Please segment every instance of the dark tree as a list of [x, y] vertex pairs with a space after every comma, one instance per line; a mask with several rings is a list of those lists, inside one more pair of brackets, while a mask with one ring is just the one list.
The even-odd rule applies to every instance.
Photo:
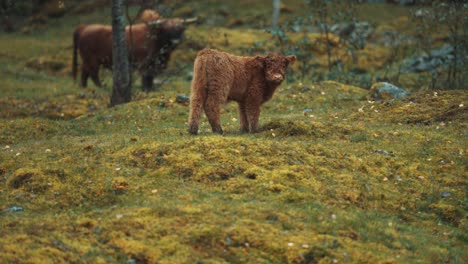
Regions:
[[110, 104], [110, 106], [113, 106], [131, 101], [131, 85], [129, 67], [128, 55], [125, 36], [125, 18], [123, 12], [123, 0], [112, 0], [112, 23], [113, 55], [113, 89]]

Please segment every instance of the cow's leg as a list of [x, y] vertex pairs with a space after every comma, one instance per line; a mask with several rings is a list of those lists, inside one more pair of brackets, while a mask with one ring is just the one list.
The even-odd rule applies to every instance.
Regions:
[[208, 93], [207, 98], [204, 105], [205, 113], [211, 126], [214, 133], [223, 134], [223, 131], [220, 122], [220, 114], [221, 106], [223, 103], [223, 98], [219, 93], [213, 92], [215, 93]]
[[99, 78], [99, 67], [93, 67], [90, 72], [90, 74], [91, 78], [96, 86], [101, 87], [102, 87], [102, 85]]
[[89, 76], [89, 73], [87, 67], [86, 68], [84, 64], [81, 68], [81, 86], [83, 87], [87, 87], [87, 80]]
[[148, 73], [144, 73], [143, 75], [142, 73], [142, 89], [145, 91], [152, 91], [153, 89], [153, 82], [154, 76], [152, 74]]
[[245, 109], [246, 109], [246, 113], [248, 124], [248, 131], [251, 133], [257, 132], [258, 127], [258, 123], [260, 112], [260, 102], [254, 98], [251, 98], [254, 100], [248, 101], [247, 101]]
[[238, 106], [240, 122], [240, 132], [243, 133], [248, 132], [248, 124], [246, 112], [246, 108], [245, 103], [241, 102], [243, 103], [239, 103]]

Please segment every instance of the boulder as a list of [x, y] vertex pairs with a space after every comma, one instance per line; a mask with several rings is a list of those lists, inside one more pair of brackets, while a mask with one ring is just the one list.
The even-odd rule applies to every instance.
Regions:
[[370, 90], [372, 98], [378, 101], [393, 99], [401, 99], [406, 97], [410, 94], [407, 91], [392, 84], [385, 82], [380, 82], [373, 84]]
[[425, 54], [421, 56], [415, 56], [407, 59], [403, 61], [403, 65], [402, 70], [404, 72], [432, 72], [436, 71], [440, 66], [445, 67], [450, 64], [450, 63], [454, 58], [454, 47], [448, 44], [446, 44], [429, 52], [429, 54]]
[[339, 23], [341, 24], [335, 24], [330, 27], [330, 31], [335, 34], [348, 41], [355, 46], [363, 49], [370, 35], [374, 32], [375, 28], [368, 22], [363, 21], [361, 22], [354, 22], [347, 24]]

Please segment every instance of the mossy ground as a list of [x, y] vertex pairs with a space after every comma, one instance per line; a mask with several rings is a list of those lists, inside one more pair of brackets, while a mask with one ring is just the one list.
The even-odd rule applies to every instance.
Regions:
[[[105, 263], [134, 261], [142, 263], [468, 263], [466, 206], [467, 168], [467, 90], [414, 92], [408, 99], [379, 102], [370, 101], [368, 90], [334, 82], [308, 83], [284, 83], [271, 101], [263, 106], [260, 121], [262, 130], [255, 134], [239, 134], [237, 106], [231, 102], [223, 109], [222, 120], [225, 136], [213, 135], [206, 120], [202, 119], [200, 136], [190, 136], [187, 131], [188, 105], [176, 103], [176, 94], [189, 94], [190, 76], [186, 71], [153, 93], [139, 92], [137, 79], [133, 102], [108, 109], [110, 87], [81, 89], [68, 77], [71, 54], [70, 34], [75, 22], [97, 20], [99, 12], [85, 16], [66, 18], [65, 22], [31, 35], [0, 35], [0, 76], [3, 80], [0, 101], [0, 263]], [[182, 61], [192, 60], [199, 45], [207, 44], [239, 53], [248, 44], [268, 39], [255, 30], [239, 30], [201, 26], [189, 28], [188, 35], [195, 36], [173, 55]], [[41, 58], [51, 58], [66, 63], [62, 70], [52, 71], [48, 68], [39, 71], [27, 65]], [[242, 36], [242, 41], [225, 41], [224, 33], [233, 36]], [[12, 206], [21, 206], [25, 211], [13, 212], [6, 210]], [[110, 83], [109, 72], [102, 76]], [[215, 29], [222, 33], [212, 34]]]

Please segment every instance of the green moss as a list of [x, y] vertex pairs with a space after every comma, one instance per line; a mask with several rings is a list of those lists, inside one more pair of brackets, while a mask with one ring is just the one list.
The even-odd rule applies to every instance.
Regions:
[[[0, 98], [0, 253], [2, 263], [417, 263], [417, 262], [467, 262], [465, 197], [467, 94], [465, 90], [414, 93], [408, 99], [373, 102], [368, 99], [369, 91], [358, 87], [331, 81], [282, 83], [272, 100], [262, 106], [259, 134], [240, 134], [237, 107], [233, 102], [222, 108], [223, 136], [213, 135], [205, 116], [201, 121], [201, 135], [191, 136], [187, 132], [188, 105], [176, 103], [177, 94], [190, 94], [190, 76], [182, 71], [152, 94], [134, 89], [134, 101], [107, 109], [111, 86], [81, 90], [68, 75], [72, 47], [62, 40], [69, 39], [71, 30], [78, 23], [105, 22], [109, 12], [100, 11], [56, 20], [64, 23], [48, 24], [41, 33], [0, 35], [0, 77], [3, 85]], [[241, 0], [233, 4], [228, 1], [224, 9], [229, 11], [226, 16], [215, 18], [216, 26], [192, 25], [186, 31], [188, 38], [173, 55], [169, 72], [182, 65], [187, 68], [187, 73], [198, 50], [206, 46], [248, 55], [250, 52], [267, 52], [276, 49], [272, 43], [249, 50], [256, 41], [260, 43], [271, 37], [261, 29], [247, 29], [249, 21], [269, 21], [270, 17], [258, 10], [271, 10], [271, 3]], [[382, 47], [369, 45], [361, 51], [359, 64], [365, 68], [381, 68], [389, 51]], [[29, 60], [52, 59], [67, 66], [53, 74], [24, 67]], [[199, 0], [192, 8], [194, 13], [227, 14], [220, 8]], [[282, 13], [283, 20], [306, 12], [304, 2], [289, 3], [293, 13]], [[319, 64], [327, 62], [320, 44], [312, 52], [319, 57], [316, 71], [323, 70]], [[365, 10], [371, 21], [383, 20], [382, 12], [374, 12], [377, 5]], [[222, 26], [240, 15], [246, 24], [227, 29]], [[389, 27], [397, 28], [402, 20], [392, 16]], [[395, 8], [399, 15], [405, 15], [399, 7], [381, 5], [380, 8]], [[23, 211], [10, 210], [13, 206], [21, 206]], [[110, 74], [103, 72], [104, 80], [110, 80]], [[301, 37], [300, 33], [290, 36], [294, 40]]]
[[45, 176], [43, 172], [37, 169], [27, 169], [23, 168], [17, 170], [8, 178], [6, 183], [10, 188], [15, 189], [22, 189], [28, 192], [35, 193], [40, 193], [45, 191], [53, 184], [49, 181], [55, 179], [49, 179]]

